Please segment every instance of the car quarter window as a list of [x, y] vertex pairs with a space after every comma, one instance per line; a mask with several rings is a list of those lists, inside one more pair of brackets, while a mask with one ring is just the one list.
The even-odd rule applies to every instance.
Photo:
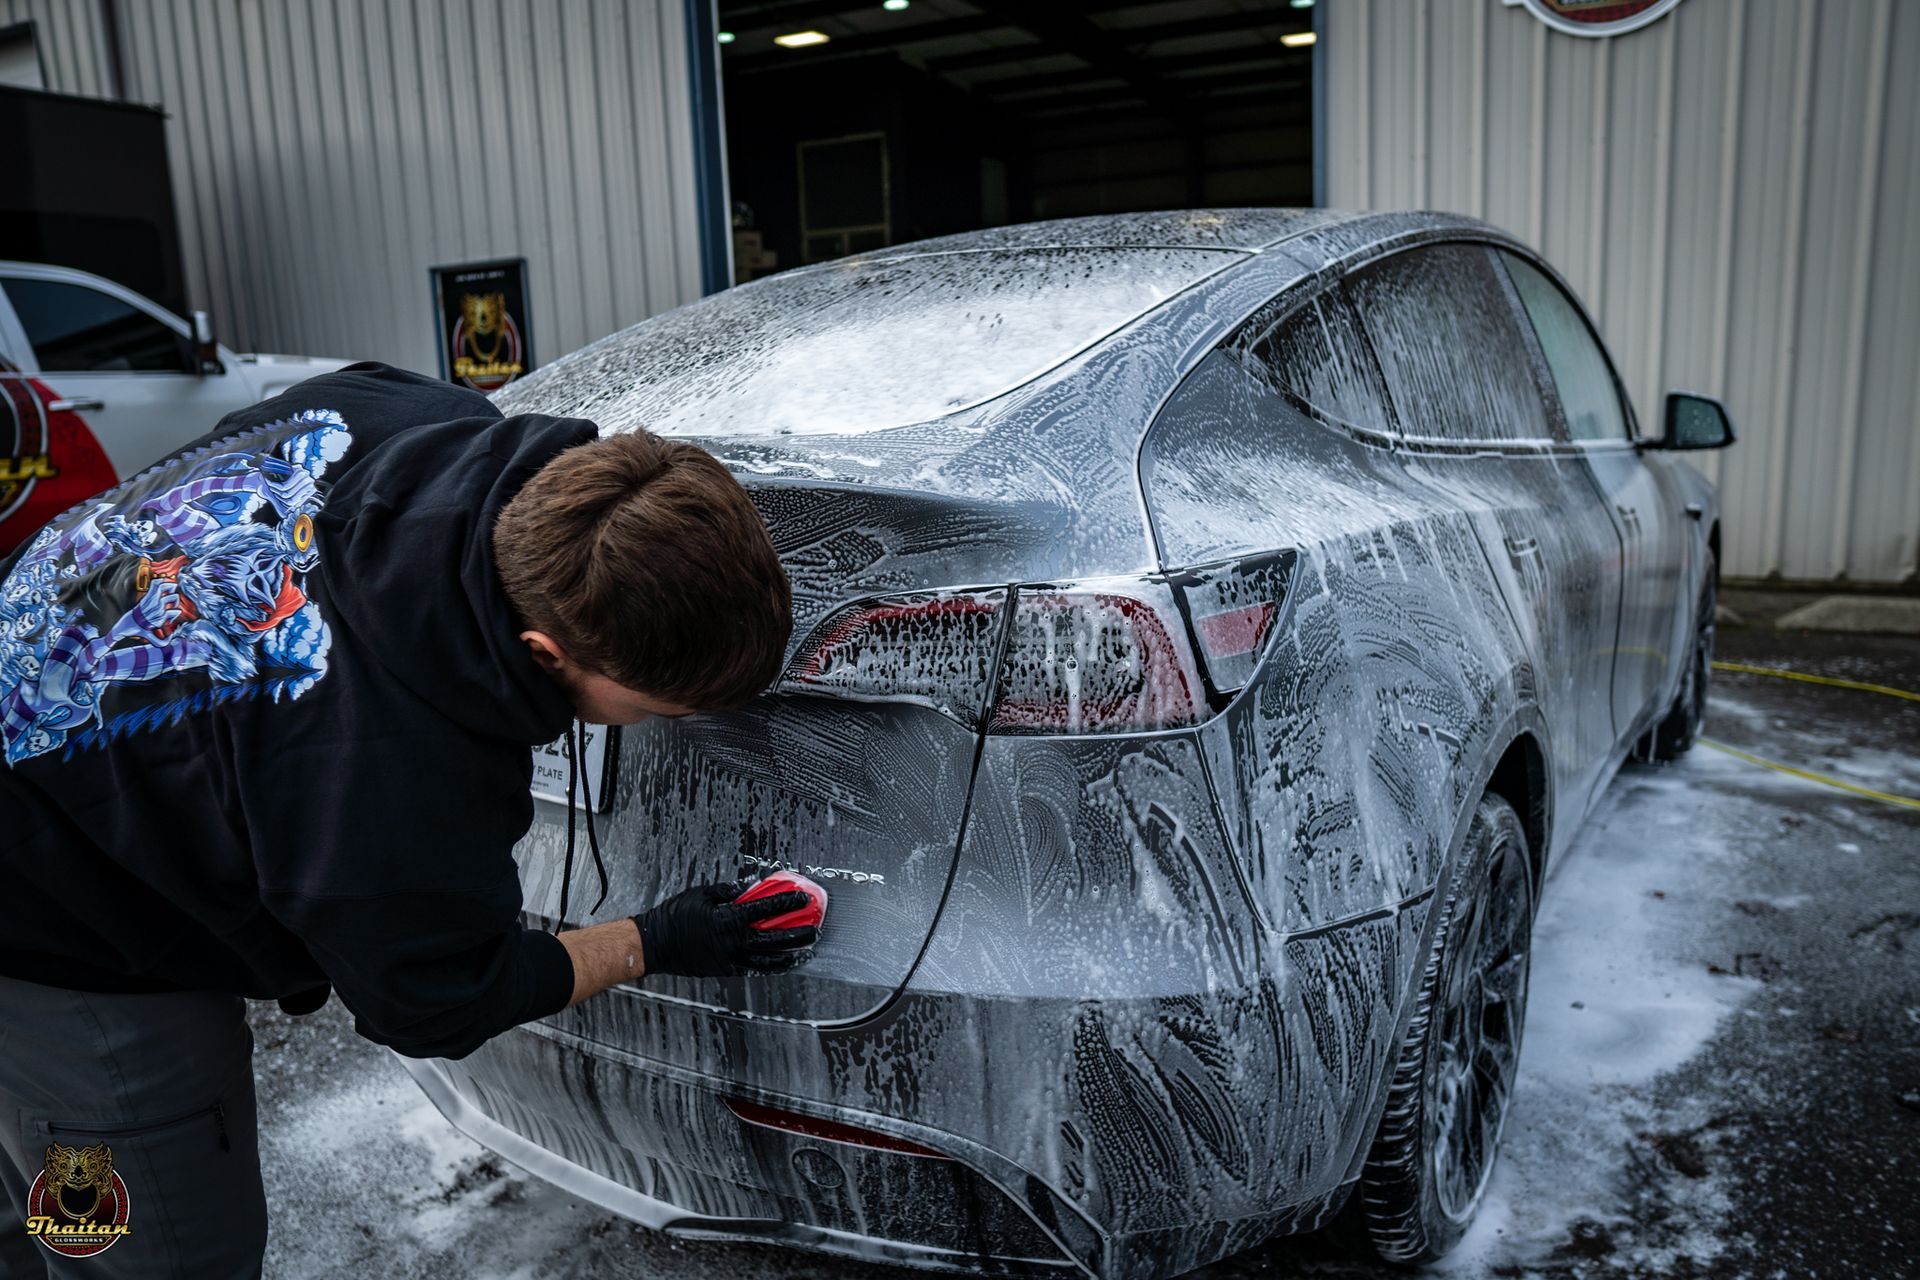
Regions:
[[147, 313], [95, 288], [65, 282], [23, 278], [6, 278], [3, 285], [42, 372], [153, 371], [188, 372], [181, 338], [175, 331]]
[[1627, 419], [1608, 359], [1577, 305], [1551, 278], [1523, 258], [1503, 250], [1499, 251], [1540, 343], [1554, 383], [1572, 439], [1620, 441], [1631, 438]]
[[1347, 294], [1381, 368], [1401, 432], [1407, 436], [1454, 441], [1523, 441], [1553, 438], [1535, 374], [1528, 336], [1488, 250], [1481, 245], [1445, 244], [1404, 251], [1361, 269], [1346, 281]]
[[1378, 372], [1346, 308], [1331, 297], [1312, 300], [1297, 308], [1256, 341], [1250, 349], [1253, 370], [1258, 377], [1331, 421], [1383, 434], [1390, 429], [1385, 407], [1386, 397]]

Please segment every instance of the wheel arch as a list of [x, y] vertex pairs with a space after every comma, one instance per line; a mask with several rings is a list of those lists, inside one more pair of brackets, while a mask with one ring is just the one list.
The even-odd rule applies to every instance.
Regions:
[[[1516, 708], [1487, 739], [1493, 746], [1479, 758], [1461, 793], [1464, 798], [1454, 821], [1440, 873], [1425, 896], [1431, 898], [1454, 872], [1476, 809], [1483, 795], [1496, 794], [1516, 809], [1527, 836], [1536, 912], [1544, 879], [1553, 819], [1551, 735], [1537, 705], [1525, 702]], [[1433, 945], [1438, 914], [1430, 910], [1419, 933], [1418, 953], [1423, 961], [1408, 966], [1407, 984], [1398, 993], [1390, 1043], [1398, 1046], [1406, 1032], [1424, 970], [1424, 957]], [[1359, 1177], [1373, 1133], [1377, 1130], [1387, 1102], [1392, 1073], [1389, 1068], [1375, 1082], [1359, 1133], [1365, 1135], [1351, 1152], [1341, 1183], [1347, 1188]]]
[[1481, 792], [1499, 795], [1511, 805], [1519, 815], [1528, 840], [1530, 869], [1537, 889], [1543, 876], [1550, 832], [1550, 780], [1544, 747], [1531, 726], [1518, 728], [1494, 766]]

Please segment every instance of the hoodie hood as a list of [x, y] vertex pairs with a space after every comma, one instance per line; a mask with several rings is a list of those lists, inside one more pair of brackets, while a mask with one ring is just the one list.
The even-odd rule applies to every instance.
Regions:
[[532, 746], [556, 740], [573, 718], [573, 706], [561, 686], [533, 661], [496, 572], [491, 533], [500, 510], [540, 468], [563, 450], [595, 438], [597, 428], [585, 420], [529, 415], [502, 417], [467, 416], [403, 431], [372, 445], [331, 491], [318, 527], [326, 553], [318, 566], [326, 598], [373, 659], [409, 690], [470, 733]]

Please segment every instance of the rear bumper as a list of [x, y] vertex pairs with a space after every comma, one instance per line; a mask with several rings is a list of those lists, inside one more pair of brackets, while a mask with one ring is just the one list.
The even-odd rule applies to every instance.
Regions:
[[[1215, 809], [1199, 747], [1187, 736], [1143, 739], [992, 739], [982, 757], [971, 817], [934, 925], [905, 988], [813, 981], [792, 1019], [773, 1008], [802, 990], [776, 981], [720, 993], [732, 1013], [669, 985], [623, 986], [493, 1040], [462, 1060], [413, 1068], [458, 1128], [577, 1195], [664, 1231], [795, 1244], [858, 1257], [987, 1274], [1085, 1274], [1139, 1280], [1179, 1274], [1282, 1233], [1312, 1229], [1339, 1203], [1363, 1156], [1393, 1060], [1405, 995], [1425, 958], [1425, 897], [1285, 936], [1271, 931], [1255, 909]], [[725, 1095], [878, 1132], [943, 1154], [938, 1160], [817, 1140], [745, 1122], [724, 1105]]]
[[[655, 1229], [687, 1237], [778, 1243], [900, 1266], [1007, 1276], [1091, 1275], [1138, 1280], [1177, 1274], [1273, 1236], [1316, 1228], [1341, 1200], [1367, 1121], [1366, 1084], [1381, 1078], [1381, 1026], [1356, 1042], [1339, 1032], [1359, 1010], [1329, 1008], [1325, 970], [1298, 953], [1285, 991], [1234, 991], [1164, 1000], [1088, 1002], [903, 999], [897, 1019], [839, 1033], [757, 1019], [728, 1018], [620, 988], [551, 1020], [512, 1029], [459, 1060], [403, 1062], [456, 1129], [566, 1192]], [[940, 1153], [944, 1160], [835, 1142], [746, 1122], [725, 1104], [728, 1096], [875, 1132]], [[1360, 937], [1329, 938], [1330, 954], [1351, 963]]]
[[[724, 1108], [722, 1088], [669, 1066], [594, 1046], [543, 1026], [512, 1030], [461, 1061], [401, 1059], [427, 1096], [457, 1130], [563, 1191], [651, 1228], [683, 1237], [781, 1244], [896, 1266], [1002, 1276], [1072, 1276], [1090, 1272], [1071, 1252], [1097, 1266], [1098, 1235], [1082, 1220], [1061, 1224], [1056, 1215], [1071, 1211], [1037, 1183], [965, 1139], [854, 1111], [798, 1101], [743, 1087], [727, 1086], [725, 1093], [890, 1134], [953, 1156], [945, 1161], [866, 1148], [745, 1124]], [[1020, 1195], [1038, 1196], [1038, 1205], [1023, 1207]], [[528, 1087], [536, 1079], [553, 1082], [549, 1090]]]

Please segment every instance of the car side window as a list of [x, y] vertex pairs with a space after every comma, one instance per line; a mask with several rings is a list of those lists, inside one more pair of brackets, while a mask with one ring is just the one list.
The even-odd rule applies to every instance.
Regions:
[[1331, 297], [1311, 300], [1291, 313], [1251, 346], [1253, 372], [1265, 382], [1331, 421], [1383, 434], [1391, 429], [1385, 412], [1386, 394], [1376, 369], [1346, 308]]
[[1521, 257], [1502, 250], [1500, 255], [1537, 335], [1559, 397], [1571, 439], [1621, 441], [1631, 438], [1627, 419], [1608, 359], [1579, 308], [1553, 280]]
[[1535, 441], [1553, 438], [1522, 323], [1487, 249], [1480, 245], [1452, 244], [1420, 248], [1397, 254], [1357, 271], [1345, 284], [1349, 300], [1378, 360], [1403, 435], [1451, 441]]
[[151, 315], [95, 288], [65, 282], [9, 277], [3, 284], [27, 339], [43, 372], [154, 371], [188, 373], [181, 336]]

